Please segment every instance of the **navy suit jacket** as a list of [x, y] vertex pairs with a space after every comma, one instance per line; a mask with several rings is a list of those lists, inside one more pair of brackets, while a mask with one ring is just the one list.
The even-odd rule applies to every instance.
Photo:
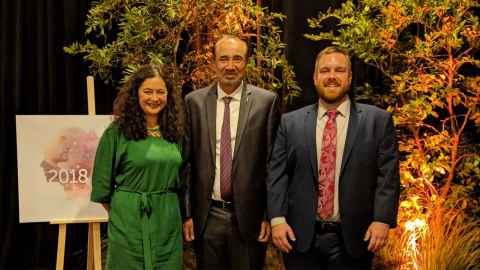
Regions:
[[[373, 106], [352, 102], [339, 182], [339, 204], [342, 234], [347, 252], [354, 257], [363, 256], [367, 251], [367, 243], [363, 241], [365, 233], [372, 221], [384, 222], [395, 228], [397, 215], [400, 184], [398, 169], [398, 155], [392, 118], [390, 113]], [[269, 176], [267, 184], [268, 194], [268, 212], [269, 218], [284, 216], [296, 235], [295, 249], [301, 252], [308, 250], [314, 237], [318, 194], [318, 167], [315, 138], [318, 103], [283, 115], [277, 134], [269, 166]]]

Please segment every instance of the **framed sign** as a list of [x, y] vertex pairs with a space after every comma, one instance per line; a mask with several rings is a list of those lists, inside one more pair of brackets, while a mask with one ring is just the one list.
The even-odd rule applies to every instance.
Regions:
[[19, 204], [19, 222], [48, 222], [54, 220], [83, 220], [107, 218], [107, 213], [100, 204], [90, 202], [91, 177], [95, 155], [99, 140], [103, 132], [112, 120], [112, 116], [100, 115], [96, 116], [68, 115], [28, 116], [19, 114], [16, 118]]

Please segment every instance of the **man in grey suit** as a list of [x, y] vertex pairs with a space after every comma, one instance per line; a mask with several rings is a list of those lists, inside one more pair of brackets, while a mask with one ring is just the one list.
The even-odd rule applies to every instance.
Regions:
[[185, 138], [184, 157], [190, 172], [188, 177], [184, 229], [184, 236], [187, 241], [194, 241], [198, 269], [263, 269], [266, 247], [270, 232], [270, 226], [266, 218], [266, 189], [267, 165], [279, 117], [278, 105], [278, 97], [273, 93], [248, 84], [244, 80], [248, 56], [248, 48], [246, 42], [235, 36], [224, 36], [216, 42], [214, 50], [214, 68], [218, 81], [209, 87], [193, 91], [184, 98], [187, 114], [187, 130]]
[[347, 53], [335, 47], [329, 47], [318, 54], [313, 78], [319, 97], [318, 103], [284, 115], [281, 120], [269, 165], [268, 196], [268, 214], [271, 219], [273, 243], [284, 252], [284, 261], [287, 269], [371, 269], [373, 253], [379, 250], [386, 242], [389, 228], [396, 226], [399, 191], [398, 155], [392, 118], [390, 113], [373, 106], [352, 102], [348, 96], [352, 77], [350, 60]]

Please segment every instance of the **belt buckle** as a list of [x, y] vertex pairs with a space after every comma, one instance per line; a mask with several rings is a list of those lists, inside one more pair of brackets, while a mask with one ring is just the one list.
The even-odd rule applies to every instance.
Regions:
[[225, 209], [230, 209], [231, 202], [221, 201], [222, 205], [222, 208]]
[[339, 224], [334, 222], [326, 221], [318, 221], [317, 226], [319, 226], [320, 231], [334, 231], [338, 229]]
[[327, 231], [333, 230], [335, 229], [335, 225], [331, 222], [324, 222], [323, 225], [323, 229], [325, 230], [329, 230]]

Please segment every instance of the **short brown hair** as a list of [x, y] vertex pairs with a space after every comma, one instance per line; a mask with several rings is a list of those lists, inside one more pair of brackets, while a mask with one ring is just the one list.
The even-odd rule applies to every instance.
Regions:
[[315, 71], [317, 67], [317, 63], [322, 56], [334, 53], [339, 53], [345, 55], [345, 56], [347, 59], [348, 66], [351, 72], [351, 66], [352, 68], [351, 61], [348, 51], [344, 49], [334, 46], [329, 46], [320, 51], [317, 55], [315, 62]]

